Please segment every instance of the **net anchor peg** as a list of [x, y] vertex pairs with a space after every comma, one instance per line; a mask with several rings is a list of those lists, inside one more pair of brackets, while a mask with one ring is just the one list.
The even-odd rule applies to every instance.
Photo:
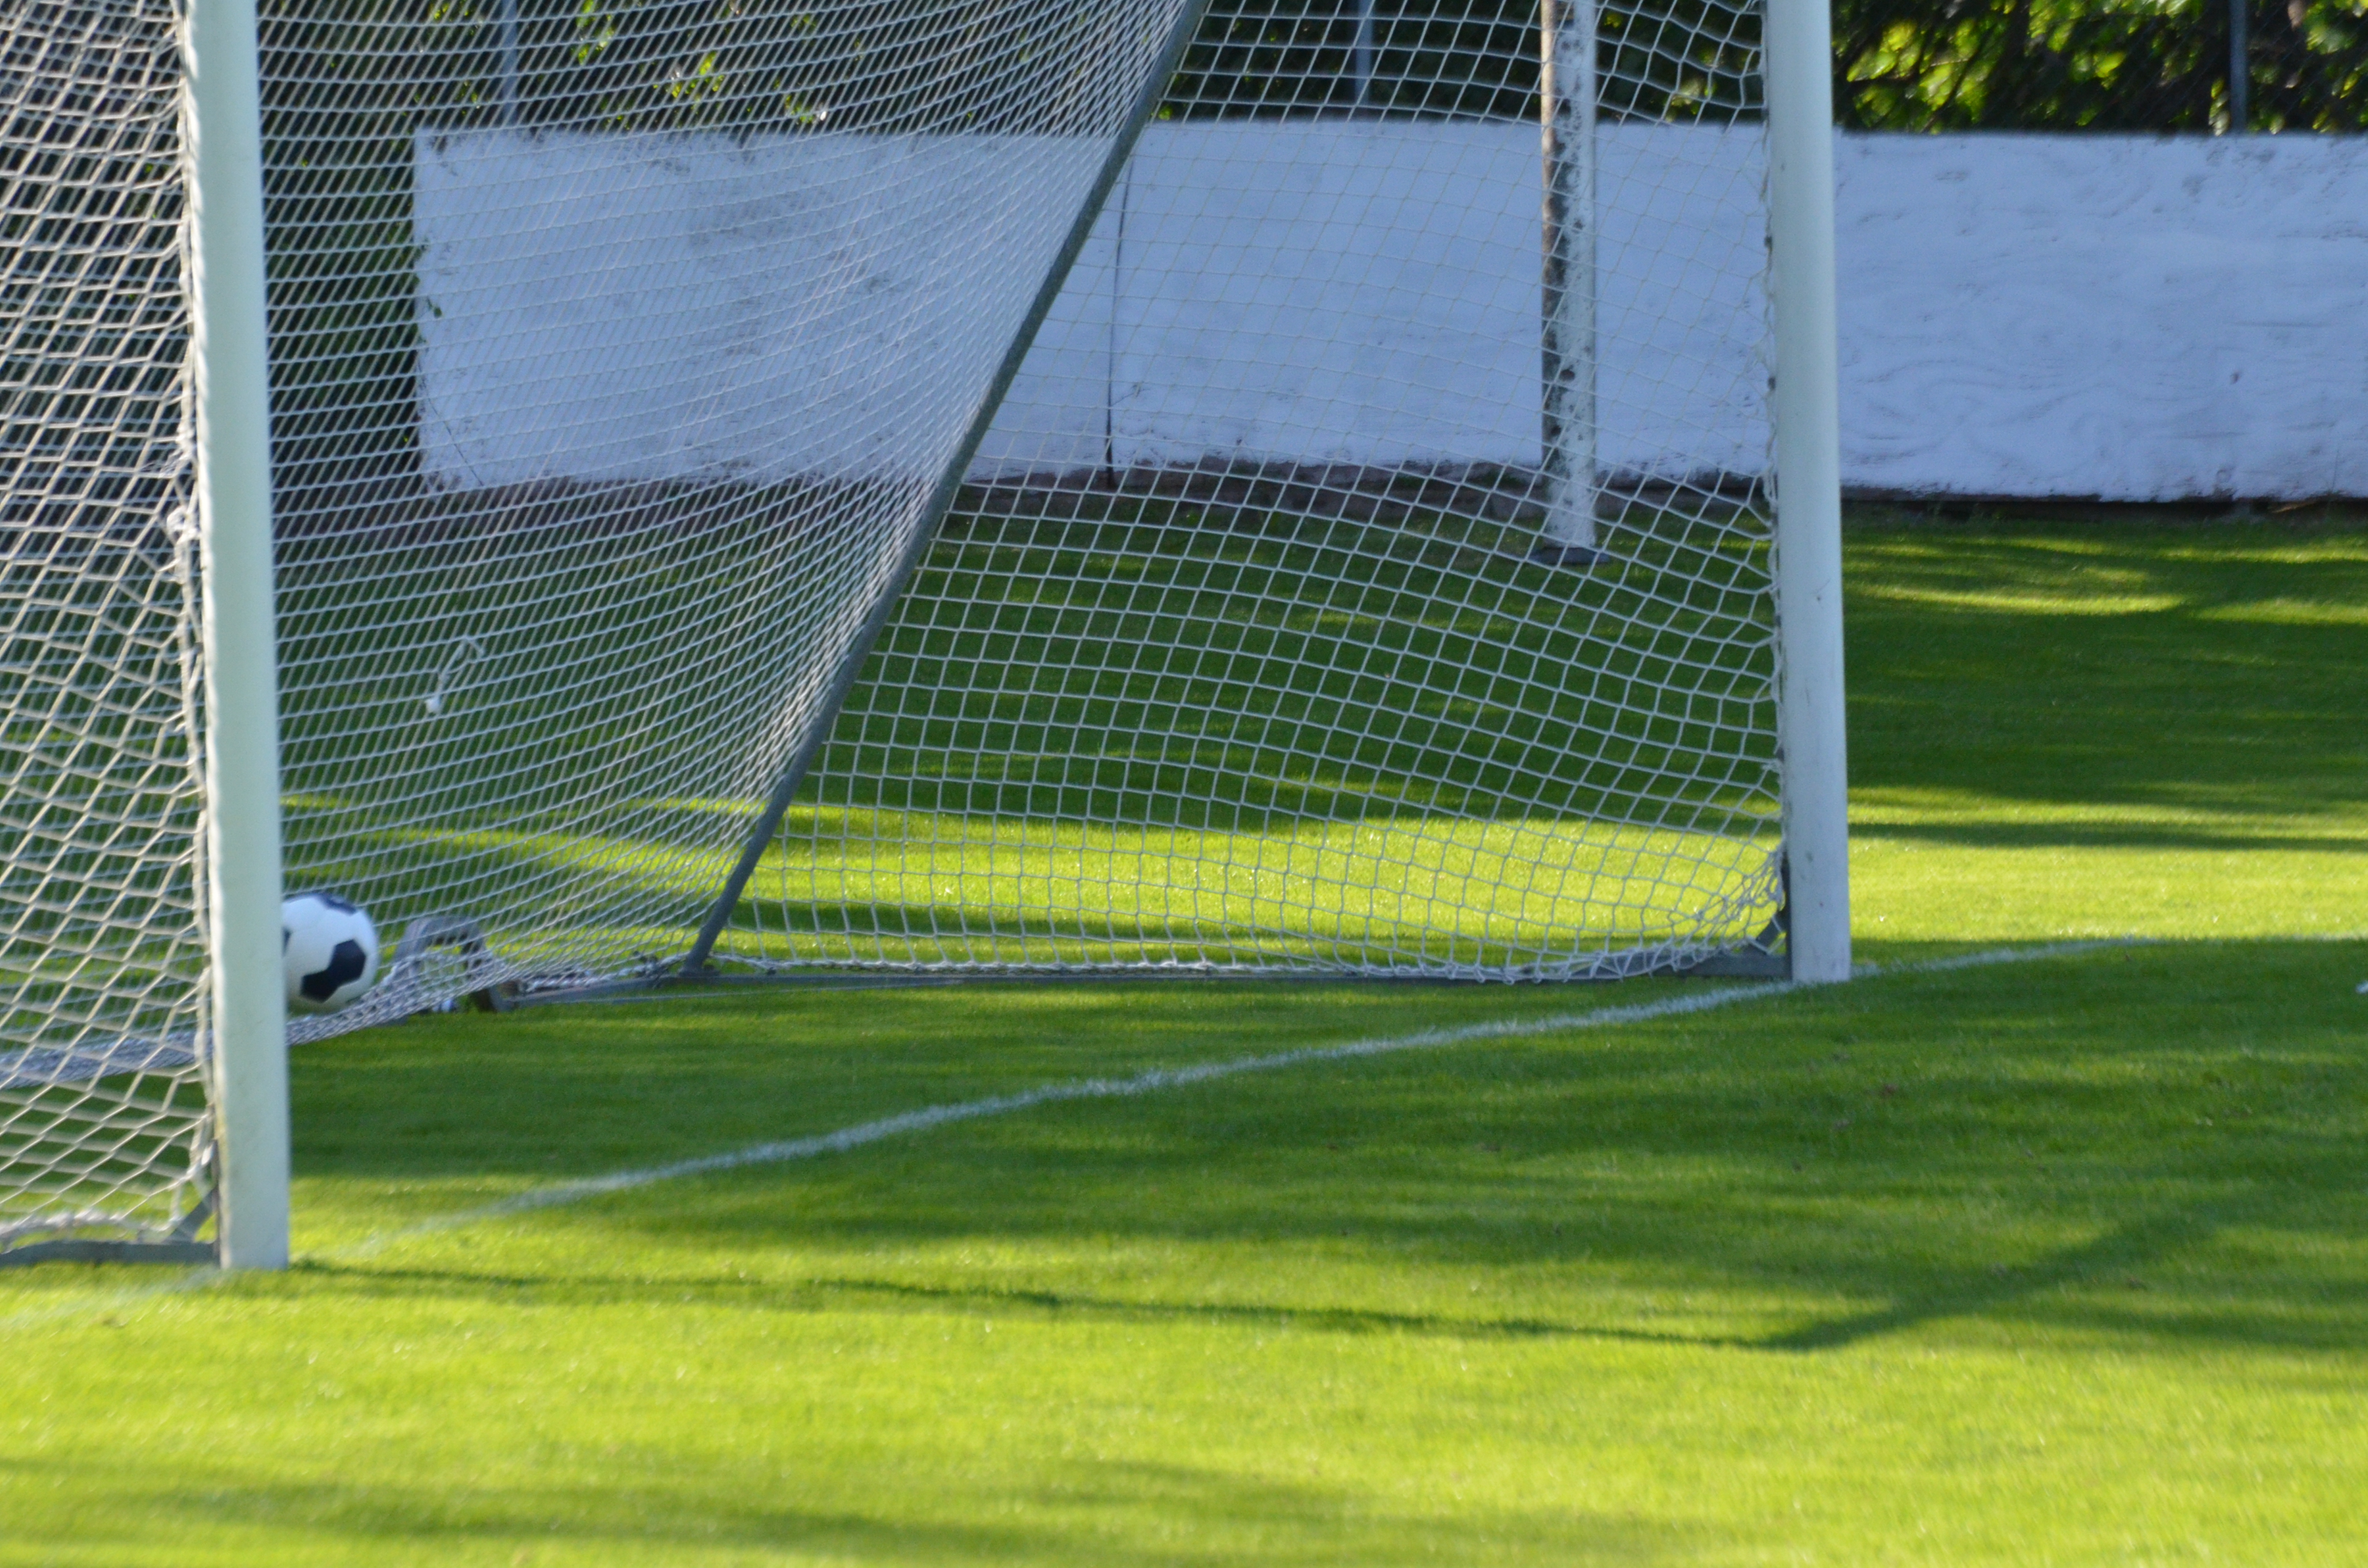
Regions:
[[492, 972], [499, 967], [477, 922], [465, 916], [432, 914], [412, 920], [397, 946], [387, 974], [389, 987], [419, 986], [421, 971], [435, 949], [459, 949], [467, 976], [459, 1000], [474, 1010], [501, 1014], [514, 1009], [518, 988], [516, 979], [495, 978]]

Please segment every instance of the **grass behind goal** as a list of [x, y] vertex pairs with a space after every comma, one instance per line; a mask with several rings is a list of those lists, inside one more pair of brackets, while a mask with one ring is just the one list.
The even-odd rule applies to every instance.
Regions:
[[[1719, 982], [1645, 980], [1617, 987], [1165, 983], [780, 991], [426, 1018], [296, 1051], [298, 1267], [239, 1279], [54, 1264], [0, 1277], [0, 1564], [1573, 1564], [2350, 1562], [2368, 1553], [2368, 1216], [2356, 1154], [2367, 1134], [2367, 744], [2350, 720], [2368, 666], [2368, 537], [2354, 527], [1881, 526], [1850, 534], [1858, 947], [1885, 965], [2119, 936], [2144, 943], [1860, 982], [1654, 1017], [1654, 1005], [1725, 997]], [[571, 1198], [563, 1185], [1095, 1079], [1473, 1027], [1534, 1032], [1367, 1060], [1318, 1062], [921, 1127], [831, 1153]], [[1648, 1012], [1576, 1028], [1545, 1020], [1609, 1006]]]
[[[722, 954], [765, 968], [909, 965], [1021, 969], [1140, 962], [1204, 968], [1614, 972], [1759, 937], [1777, 905], [1771, 646], [1764, 522], [1740, 505], [1701, 517], [1647, 507], [1607, 531], [1614, 562], [1585, 574], [1530, 562], [1528, 530], [1434, 510], [1315, 521], [1164, 500], [1104, 496], [1082, 517], [957, 517], [902, 600], [728, 931]], [[725, 631], [779, 593], [801, 531], [825, 525], [830, 498], [791, 491], [625, 506], [607, 493], [552, 499], [514, 530], [445, 532], [429, 511], [372, 544], [370, 573], [352, 572], [350, 536], [293, 545], [283, 563], [290, 884], [345, 887], [394, 927], [477, 886], [500, 905], [463, 910], [495, 929], [564, 932], [561, 975], [594, 953], [677, 955], [705, 915], [758, 802], [663, 792], [702, 745], [718, 771], [739, 760], [742, 733], [673, 700], [738, 656]], [[355, 777], [399, 780], [385, 800], [355, 792]], [[529, 936], [508, 955], [529, 971], [539, 962]]]

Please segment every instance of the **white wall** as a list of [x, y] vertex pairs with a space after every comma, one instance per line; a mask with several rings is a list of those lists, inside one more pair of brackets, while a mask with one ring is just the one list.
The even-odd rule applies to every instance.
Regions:
[[[420, 144], [424, 450], [441, 483], [866, 471], [939, 450], [988, 373], [1043, 259], [1007, 248], [1019, 234], [1057, 229], [1054, 195], [1076, 190], [1084, 164], [1053, 149], [819, 136], [746, 143], [676, 137], [658, 161], [618, 140], [477, 134]], [[1995, 136], [1843, 138], [1838, 153], [1845, 483], [1909, 492], [2135, 498], [2368, 493], [2368, 139]], [[1539, 167], [1536, 133], [1517, 124], [1321, 122], [1153, 126], [981, 450], [981, 472], [1198, 460], [1536, 461]], [[1613, 127], [1602, 144], [1599, 389], [1604, 463], [1629, 472], [1759, 472], [1766, 460], [1759, 145], [1751, 130]]]
[[2368, 494], [2368, 137], [1845, 136], [1837, 151], [1844, 483], [1896, 490], [2143, 499]]
[[941, 471], [1017, 332], [1109, 146], [1103, 140], [1053, 137], [637, 136], [486, 131], [418, 139], [415, 183], [423, 457], [436, 482], [460, 487], [556, 479], [643, 481], [702, 474], [766, 480], [821, 472], [929, 480]]
[[[1151, 126], [980, 454], [984, 471], [1190, 462], [1210, 455], [1292, 462], [1538, 462], [1540, 457], [1541, 166], [1536, 131], [1505, 123], [1322, 122]], [[1612, 128], [1600, 149], [1600, 457], [1614, 469], [1660, 472], [1757, 472], [1765, 465], [1761, 184], [1762, 153], [1756, 130]]]

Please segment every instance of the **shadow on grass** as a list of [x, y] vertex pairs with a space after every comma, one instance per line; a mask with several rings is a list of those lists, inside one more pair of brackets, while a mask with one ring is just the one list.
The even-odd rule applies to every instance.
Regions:
[[2171, 1213], [2120, 1222], [2095, 1239], [2018, 1267], [2003, 1265], [1931, 1270], [1919, 1286], [1880, 1310], [1821, 1320], [1753, 1343], [1756, 1348], [1807, 1352], [1842, 1348], [1869, 1339], [1900, 1334], [1942, 1320], [1988, 1314], [2054, 1289], [2086, 1285], [2104, 1276], [2123, 1286], [2136, 1286], [2135, 1270], [2146, 1269], [2207, 1238], [2215, 1227], [2199, 1215]]
[[631, 1278], [597, 1274], [536, 1275], [449, 1268], [375, 1267], [306, 1261], [297, 1270], [309, 1288], [324, 1286], [351, 1297], [409, 1300], [429, 1294], [445, 1299], [572, 1305], [678, 1305], [686, 1301], [730, 1310], [786, 1313], [836, 1312], [859, 1302], [868, 1310], [960, 1311], [999, 1316], [1017, 1314], [1126, 1323], [1191, 1323], [1356, 1335], [1397, 1335], [1463, 1341], [1600, 1339], [1636, 1343], [1768, 1348], [1767, 1341], [1583, 1325], [1531, 1318], [1400, 1312], [1342, 1307], [1162, 1301], [1075, 1290], [931, 1285], [883, 1277], [750, 1278], [744, 1273]]
[[[1404, 828], [1358, 840], [1356, 822], [1273, 822], [1274, 839], [1248, 820], [1239, 840], [1151, 827], [1099, 828], [1092, 845], [1015, 842], [1048, 824], [999, 819], [893, 819], [875, 845], [846, 826], [869, 813], [832, 813], [826, 831], [807, 812], [802, 835], [782, 838], [731, 909], [717, 956], [826, 973], [921, 964], [1001, 967], [1326, 964], [1335, 971], [1464, 965], [1510, 971], [1675, 944], [1744, 945], [1774, 915], [1770, 824], [1738, 815], [1725, 835], [1588, 822], [1433, 821], [1427, 835]], [[467, 915], [505, 937], [503, 955], [529, 973], [570, 983], [673, 972], [714, 906], [733, 844], [720, 837], [700, 849], [664, 840], [668, 821], [703, 822], [702, 813], [650, 807], [604, 838], [593, 830], [462, 834], [447, 826], [381, 830], [357, 821], [332, 836], [339, 855], [292, 867], [290, 886], [333, 889], [366, 905], [390, 937], [424, 915]]]
[[[78, 1519], [54, 1531], [85, 1551], [104, 1551], [111, 1540], [143, 1543], [194, 1518], [245, 1528], [263, 1542], [287, 1530], [312, 1543], [479, 1554], [518, 1547], [515, 1562], [623, 1547], [707, 1559], [718, 1551], [781, 1551], [843, 1562], [1200, 1565], [1236, 1559], [1273, 1563], [1511, 1562], [1603, 1565], [1693, 1562], [1717, 1540], [1711, 1532], [1599, 1512], [1493, 1508], [1466, 1497], [1452, 1513], [1383, 1508], [1355, 1481], [1289, 1480], [1210, 1466], [1113, 1461], [1072, 1452], [1023, 1481], [978, 1464], [924, 1471], [915, 1458], [873, 1471], [873, 1479], [920, 1506], [817, 1508], [795, 1506], [801, 1477], [769, 1453], [694, 1444], [694, 1467], [681, 1440], [637, 1439], [627, 1432], [597, 1457], [606, 1473], [598, 1484], [520, 1486], [486, 1476], [438, 1483], [411, 1478], [396, 1463], [350, 1480], [260, 1484], [234, 1464], [176, 1465], [168, 1486], [151, 1471], [93, 1474], [94, 1466], [30, 1462], [0, 1464], [28, 1488], [116, 1499], [106, 1520]], [[1144, 1524], [1189, 1518], [1193, 1530], [1165, 1549], [1146, 1544]], [[20, 1539], [37, 1541], [54, 1532], [29, 1518]], [[1030, 1506], [1012, 1507], [1015, 1485]]]
[[1859, 823], [1851, 824], [1852, 839], [1907, 841], [1975, 848], [2032, 849], [2085, 848], [2143, 850], [2261, 852], [2278, 851], [2341, 856], [2368, 855], [2368, 834], [2357, 837], [2313, 836], [2145, 824], [2122, 826], [2100, 824], [1933, 823], [1930, 824]]
[[[1818, 1319], [1773, 1334], [1741, 1335], [1656, 1330], [1533, 1317], [1392, 1312], [1338, 1306], [1183, 1301], [1018, 1287], [931, 1285], [889, 1278], [830, 1277], [777, 1279], [708, 1274], [631, 1278], [596, 1274], [502, 1274], [450, 1268], [301, 1266], [305, 1281], [351, 1297], [412, 1301], [423, 1297], [543, 1306], [681, 1305], [791, 1314], [886, 1309], [1132, 1324], [1183, 1324], [1341, 1335], [1397, 1335], [1465, 1342], [1579, 1340], [1797, 1354], [1831, 1351], [1958, 1319], [2027, 1313], [2034, 1299], [2053, 1291], [2095, 1286], [2101, 1292], [2154, 1300], [2157, 1290], [2139, 1276], [2212, 1238], [2220, 1222], [2198, 1216], [2174, 1214], [2122, 1224], [2094, 1240], [2021, 1266], [1993, 1265], [1931, 1271], [1910, 1293], [1880, 1309]], [[2096, 1328], [2143, 1329], [2301, 1349], [2350, 1350], [2359, 1345], [2357, 1327], [2332, 1323], [2318, 1332], [2260, 1324], [2237, 1336], [2208, 1315], [2183, 1311], [2173, 1295], [2159, 1312], [2097, 1307], [2044, 1313], [2062, 1324], [2080, 1320]], [[2253, 1218], [2273, 1225], [2279, 1216], [2270, 1210]]]
[[[628, 1278], [592, 1257], [534, 1280], [361, 1271], [399, 1290], [618, 1291], [704, 1290], [718, 1252], [804, 1281], [718, 1297], [786, 1308], [839, 1295], [1025, 1312], [1119, 1312], [1301, 1324], [1334, 1332], [1662, 1338], [1799, 1353], [1830, 1350], [1960, 1319], [2018, 1319], [2117, 1334], [2347, 1350], [2368, 1339], [2368, 1199], [2356, 1179], [2368, 1102], [2351, 945], [2262, 943], [2143, 948], [2066, 961], [1890, 979], [1662, 1022], [1263, 1074], [1133, 1099], [1037, 1109], [888, 1141], [853, 1153], [645, 1189], [552, 1216], [637, 1266]], [[299, 1058], [300, 1173], [320, 1182], [544, 1180], [700, 1154], [1083, 1076], [1496, 1017], [1576, 1010], [1567, 993], [1241, 986], [1021, 987], [787, 997], [412, 1026]], [[911, 1258], [985, 1239], [1060, 1257], [1104, 1244], [1272, 1283], [1229, 1299], [1060, 1275], [863, 1267], [863, 1256]], [[1503, 1312], [1385, 1309], [1356, 1298], [1358, 1268], [1416, 1282], [1486, 1280]], [[1709, 1323], [1640, 1322], [1603, 1307], [1605, 1290], [1707, 1292], [1726, 1302]]]
[[[881, 652], [734, 927], [834, 958], [946, 948], [983, 961], [1080, 957], [1088, 947], [1156, 961], [1250, 938], [1247, 892], [1212, 919], [1123, 906], [1135, 890], [1121, 870], [1112, 908], [1046, 916], [1044, 900], [1092, 891], [1060, 876], [1007, 880], [996, 903], [943, 893], [943, 867], [875, 883], [859, 860], [874, 807], [898, 846], [942, 826], [899, 815], [935, 810], [1123, 824], [1145, 835], [1268, 831], [1316, 821], [1405, 825], [1450, 810], [1481, 822], [1627, 812], [1674, 827], [1764, 810], [1759, 762], [1718, 786], [1686, 786], [1658, 703], [1604, 705], [1554, 679], [1510, 683], [1486, 701], [1513, 703], [1481, 744], [1464, 663], [1428, 642], [1390, 655], [1413, 674], [1366, 688], [1344, 675], [1316, 694], [1225, 680], [1178, 686], [1136, 667], [1151, 626], [1054, 629], [1032, 601], [1000, 606], [1042, 656], [929, 624], [925, 595]], [[1973, 820], [1980, 805], [1857, 826], [1865, 839], [1973, 847], [2362, 854], [2368, 738], [2355, 718], [2368, 662], [2368, 533], [2254, 523], [1920, 524], [1860, 508], [1847, 548], [1853, 785], [1875, 795], [1977, 795], [1982, 801], [2177, 808], [2193, 819], [2174, 824]], [[289, 858], [295, 881], [343, 886], [395, 927], [422, 912], [470, 913], [507, 927], [612, 928], [605, 964], [687, 946], [738, 846], [749, 805], [701, 799], [617, 716], [503, 737], [505, 764], [463, 734], [403, 755], [419, 772], [383, 812], [316, 803], [290, 810]], [[1377, 629], [1403, 619], [1400, 589], [1366, 585], [1372, 599], [1338, 626], [1224, 626], [1280, 643], [1235, 647], [1228, 659], [1328, 670], [1362, 670]], [[1319, 556], [1187, 529], [1163, 531], [1136, 565], [1190, 602], [1216, 593], [1209, 571], [1309, 571]], [[1104, 583], [1076, 604], [1136, 604], [1137, 576], [1089, 565], [1070, 541], [1019, 550], [1057, 580]], [[1419, 946], [1413, 915], [1368, 939], [1354, 915], [1307, 908], [1292, 924], [1338, 929], [1351, 954]], [[1098, 670], [1092, 694], [1017, 700], [996, 684], [1051, 667]], [[981, 539], [959, 537], [932, 569], [950, 604], [968, 603]], [[1561, 672], [1585, 636], [1563, 604], [1533, 655]], [[1480, 918], [1468, 941], [1554, 947], [1511, 919]], [[905, 715], [904, 697], [934, 678], [962, 700], [944, 714]], [[406, 686], [382, 714], [390, 734], [417, 730], [418, 694]], [[1429, 886], [1440, 867], [1395, 862], [1370, 874]], [[783, 901], [782, 853], [821, 859]], [[602, 542], [569, 592], [604, 594]], [[623, 499], [552, 497], [550, 521]], [[335, 746], [309, 763], [325, 790], [346, 776]], [[1340, 710], [1323, 722], [1284, 708], [1319, 696]], [[1627, 897], [1634, 873], [1577, 860]], [[1158, 899], [1173, 873], [1153, 856], [1142, 886]], [[1392, 562], [1406, 540], [1349, 530]], [[360, 720], [336, 707], [319, 717], [341, 736]], [[1400, 715], [1402, 726], [1369, 733], [1373, 714]], [[323, 700], [353, 684], [321, 673]], [[496, 584], [449, 591], [458, 606]], [[543, 547], [531, 528], [505, 548]], [[1681, 854], [1659, 873], [1686, 883]], [[337, 667], [370, 664], [359, 643]]]
[[[2368, 741], [2355, 717], [2368, 672], [2368, 535], [2358, 528], [2146, 520], [2129, 523], [1981, 522], [1899, 526], [1896, 513], [1859, 507], [1846, 540], [1852, 787], [1859, 789], [1975, 790], [1999, 801], [2182, 805], [2216, 792], [2243, 797], [2258, 813], [2308, 815], [2368, 801]], [[2183, 844], [2142, 835], [2133, 842]]]

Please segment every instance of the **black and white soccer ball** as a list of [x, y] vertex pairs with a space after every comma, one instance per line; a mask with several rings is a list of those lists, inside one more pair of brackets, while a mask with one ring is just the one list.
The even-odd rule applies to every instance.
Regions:
[[292, 1012], [324, 1013], [336, 1012], [366, 994], [377, 976], [381, 952], [377, 934], [368, 914], [347, 900], [331, 892], [313, 892], [288, 897], [283, 903], [283, 956], [288, 1004]]

